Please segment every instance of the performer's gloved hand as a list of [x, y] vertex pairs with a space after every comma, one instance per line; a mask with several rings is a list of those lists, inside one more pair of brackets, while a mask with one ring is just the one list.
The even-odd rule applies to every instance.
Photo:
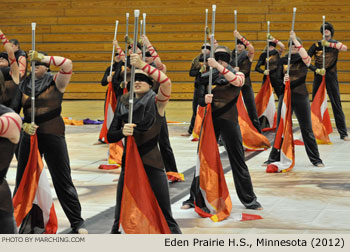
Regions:
[[269, 32], [267, 35], [267, 39], [272, 40], [274, 40], [274, 38]]
[[29, 61], [34, 61], [41, 62], [41, 60], [43, 60], [45, 56], [45, 55], [36, 51], [30, 50], [28, 54], [28, 57]]
[[133, 44], [133, 39], [130, 37], [129, 36], [125, 36], [125, 38], [126, 42], [130, 45]]
[[285, 74], [284, 79], [284, 85], [288, 80], [289, 82], [289, 75], [287, 74]]
[[210, 29], [207, 25], [205, 28], [205, 32], [208, 36], [210, 33]]
[[327, 47], [331, 46], [330, 45], [330, 42], [329, 42], [325, 40], [321, 40], [321, 45]]
[[134, 53], [130, 55], [130, 64], [135, 66], [135, 67], [140, 69], [144, 67], [147, 64], [143, 61], [142, 61], [141, 57], [136, 52], [134, 55]]
[[33, 123], [23, 123], [22, 127], [24, 131], [25, 132], [29, 135], [33, 135], [35, 134], [37, 129], [39, 126]]
[[264, 70], [264, 75], [269, 75], [269, 70]]
[[318, 74], [322, 76], [325, 75], [326, 71], [324, 68], [320, 69], [321, 68], [317, 68], [315, 72], [317, 73], [315, 74]]
[[136, 124], [131, 123], [127, 123], [126, 125], [125, 123], [122, 129], [122, 132], [124, 136], [131, 136], [133, 135], [134, 127], [136, 127]]
[[201, 64], [201, 68], [200, 68], [199, 72], [202, 73], [206, 72], [206, 65], [202, 63], [199, 64]]
[[239, 72], [239, 67], [234, 67], [234, 70], [237, 72]]

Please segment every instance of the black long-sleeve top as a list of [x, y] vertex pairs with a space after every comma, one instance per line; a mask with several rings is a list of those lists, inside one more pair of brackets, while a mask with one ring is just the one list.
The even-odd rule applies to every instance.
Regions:
[[[336, 67], [338, 56], [339, 50], [335, 48], [327, 47], [325, 47], [325, 64], [326, 74], [329, 73], [336, 73], [337, 71], [337, 65]], [[320, 40], [311, 46], [308, 51], [308, 55], [311, 57], [315, 56], [315, 67], [311, 66], [310, 69], [314, 71], [318, 68], [323, 68], [323, 48]], [[338, 41], [332, 39], [328, 41], [332, 43], [337, 43]]]

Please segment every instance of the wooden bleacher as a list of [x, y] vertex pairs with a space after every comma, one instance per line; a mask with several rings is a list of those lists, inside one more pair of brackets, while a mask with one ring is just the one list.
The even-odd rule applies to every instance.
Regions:
[[[238, 30], [254, 45], [256, 53], [254, 59], [251, 75], [254, 91], [258, 91], [261, 85], [262, 75], [254, 71], [257, 60], [266, 43], [266, 21], [271, 20], [271, 34], [286, 44], [291, 26], [292, 8], [297, 7], [295, 30], [297, 34], [304, 42], [304, 47], [308, 49], [313, 43], [322, 38], [319, 30], [322, 20], [322, 15], [326, 15], [326, 20], [332, 22], [335, 28], [335, 38], [350, 47], [350, 34], [347, 29], [350, 25], [350, 3], [340, 0], [327, 1], [311, 0], [247, 0], [242, 2], [221, 0], [213, 1], [204, 1], [194, 0], [188, 1], [168, 0], [126, 1], [66, 0], [3, 0], [0, 4], [0, 13], [2, 21], [0, 27], [9, 39], [16, 38], [21, 42], [22, 49], [28, 51], [31, 47], [31, 22], [37, 22], [36, 37], [36, 48], [51, 55], [60, 55], [72, 59], [74, 64], [74, 72], [71, 82], [65, 94], [64, 99], [104, 99], [106, 87], [100, 86], [100, 81], [106, 68], [110, 63], [115, 20], [119, 20], [118, 39], [124, 48], [123, 38], [125, 33], [125, 13], [130, 12], [129, 31], [133, 31], [133, 10], [137, 8], [142, 12], [147, 13], [147, 35], [152, 43], [156, 47], [163, 62], [167, 65], [168, 75], [173, 83], [173, 90], [172, 99], [181, 100], [191, 99], [193, 90], [193, 78], [188, 75], [192, 59], [199, 53], [204, 37], [204, 18], [205, 8], [209, 8], [209, 25], [211, 18], [211, 4], [216, 4], [217, 8], [215, 36], [219, 43], [233, 49], [234, 45], [233, 31], [234, 9], [238, 10]], [[350, 101], [350, 52], [341, 52], [339, 56], [338, 71], [339, 82], [343, 100]], [[310, 91], [313, 74], [309, 73], [307, 77], [308, 87]]]

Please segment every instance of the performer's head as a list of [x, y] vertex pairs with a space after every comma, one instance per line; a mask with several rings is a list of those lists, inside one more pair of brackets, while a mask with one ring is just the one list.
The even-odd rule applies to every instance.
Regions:
[[9, 66], [8, 55], [6, 52], [1, 52], [0, 55], [0, 68], [4, 67], [8, 67]]
[[211, 46], [209, 43], [204, 44], [206, 43], [204, 43], [201, 48], [201, 53], [203, 54], [207, 54], [205, 55], [210, 54]]
[[20, 50], [20, 44], [18, 40], [16, 39], [10, 39], [9, 41], [11, 44], [14, 51], [14, 52], [18, 52], [16, 51]]
[[134, 91], [136, 98], [142, 97], [145, 94], [152, 88], [153, 84], [153, 80], [145, 73], [141, 70], [137, 69], [136, 71], [135, 69], [135, 74]]
[[[325, 39], [327, 40], [331, 39], [334, 35], [334, 28], [332, 24], [328, 22], [325, 22]], [[321, 34], [323, 34], [323, 25], [321, 25], [320, 30]]]
[[[292, 54], [296, 54], [300, 52], [299, 51], [297, 47], [295, 46], [293, 42], [292, 43], [291, 52]], [[296, 37], [297, 40], [300, 44], [301, 45], [303, 44], [301, 39], [298, 37]], [[288, 48], [290, 44], [290, 40], [288, 40]]]
[[217, 46], [215, 50], [214, 56], [216, 61], [220, 64], [226, 68], [230, 61], [230, 51], [228, 47], [224, 46]]
[[119, 62], [121, 61], [120, 56], [119, 58], [119, 54], [117, 51], [114, 56], [114, 61], [118, 63]]
[[[41, 62], [35, 62], [35, 77], [39, 79], [45, 75], [46, 73], [50, 71], [49, 64]], [[47, 53], [41, 51], [37, 51], [40, 53], [46, 56], [47, 56]]]
[[[245, 48], [246, 50], [246, 45], [239, 39], [237, 39], [237, 52], [239, 53], [243, 51]], [[245, 39], [246, 39], [243, 35], [242, 37]]]

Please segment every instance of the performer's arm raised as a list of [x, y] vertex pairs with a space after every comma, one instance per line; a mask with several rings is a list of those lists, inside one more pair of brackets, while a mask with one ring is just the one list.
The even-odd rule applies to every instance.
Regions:
[[60, 68], [60, 71], [54, 76], [54, 80], [59, 91], [63, 93], [64, 93], [66, 86], [68, 85], [71, 78], [72, 72], [72, 65], [73, 65], [71, 60], [60, 56], [47, 56], [43, 54], [36, 51], [30, 51], [29, 53], [29, 57], [31, 61], [38, 61], [49, 65], [53, 65]]
[[19, 68], [15, 57], [14, 51], [11, 44], [1, 30], [0, 31], [0, 38], [8, 55], [8, 59], [10, 66], [10, 68], [11, 72], [10, 72], [13, 82], [18, 85], [19, 84], [20, 76]]
[[167, 71], [165, 64], [162, 63], [160, 58], [157, 52], [152, 45], [146, 35], [142, 35], [141, 37], [143, 44], [145, 44], [146, 47], [149, 52], [150, 53], [157, 68], [158, 69], [164, 73], [166, 73], [166, 69]]
[[342, 43], [338, 41], [339, 42], [331, 42], [324, 40], [321, 41], [322, 46], [331, 47], [329, 48], [334, 48], [340, 51], [347, 51], [347, 46]]
[[130, 63], [136, 67], [140, 69], [151, 77], [160, 84], [160, 85], [157, 96], [157, 103], [158, 111], [161, 116], [162, 114], [163, 116], [166, 105], [170, 98], [171, 92], [171, 82], [167, 75], [158, 69], [155, 68], [151, 66], [145, 62], [141, 60], [140, 56], [136, 54], [132, 54]]
[[208, 58], [208, 62], [209, 66], [210, 66], [217, 69], [220, 73], [224, 75], [225, 79], [232, 85], [240, 87], [244, 85], [245, 77], [243, 73], [241, 72], [236, 72], [236, 74], [235, 74], [227, 69], [227, 68], [221, 65], [213, 58]]

